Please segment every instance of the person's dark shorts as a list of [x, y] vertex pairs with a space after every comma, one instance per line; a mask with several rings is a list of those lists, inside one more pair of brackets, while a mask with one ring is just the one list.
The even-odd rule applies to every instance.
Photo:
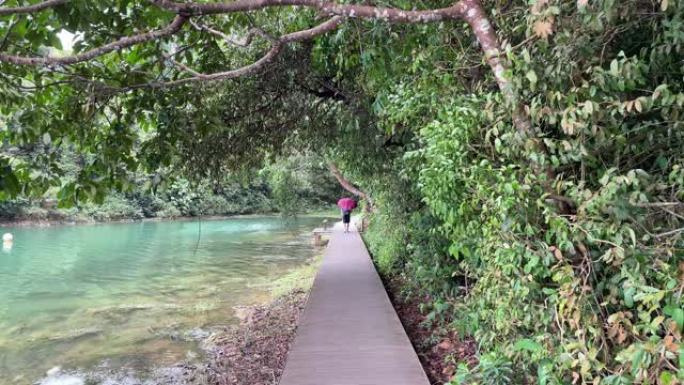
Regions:
[[349, 211], [344, 211], [343, 214], [343, 223], [346, 224], [350, 223], [350, 218], [351, 212]]

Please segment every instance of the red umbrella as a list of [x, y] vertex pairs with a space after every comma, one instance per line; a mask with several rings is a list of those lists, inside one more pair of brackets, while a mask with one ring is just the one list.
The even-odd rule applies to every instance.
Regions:
[[338, 207], [342, 210], [346, 211], [350, 211], [356, 208], [357, 204], [355, 200], [354, 199], [345, 197], [346, 198], [341, 198], [337, 203]]

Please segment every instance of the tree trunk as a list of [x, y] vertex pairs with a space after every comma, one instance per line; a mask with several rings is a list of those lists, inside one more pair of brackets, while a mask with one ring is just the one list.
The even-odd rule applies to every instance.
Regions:
[[[535, 149], [541, 153], [548, 155], [548, 149], [540, 138], [536, 136], [533, 125], [524, 105], [520, 100], [518, 93], [511, 81], [506, 75], [506, 71], [510, 68], [509, 64], [502, 58], [503, 52], [495, 31], [488, 19], [487, 14], [481, 4], [480, 0], [462, 0], [460, 3], [462, 7], [462, 15], [474, 32], [486, 60], [493, 72], [499, 88], [511, 109], [513, 124], [526, 140], [531, 140]], [[556, 177], [555, 171], [551, 165], [544, 166], [533, 162], [532, 169], [537, 174], [545, 174], [544, 189], [549, 194], [549, 198], [555, 201], [561, 212], [566, 213], [571, 211], [572, 201], [567, 198], [554, 194], [553, 183]]]
[[510, 68], [502, 57], [502, 49], [494, 29], [488, 19], [487, 14], [483, 8], [479, 0], [461, 0], [463, 17], [472, 29], [475, 35], [487, 62], [491, 68], [500, 89], [506, 101], [512, 109], [513, 121], [516, 128], [521, 132], [530, 135], [532, 130], [532, 124], [521, 103], [511, 81], [506, 76], [506, 70]]

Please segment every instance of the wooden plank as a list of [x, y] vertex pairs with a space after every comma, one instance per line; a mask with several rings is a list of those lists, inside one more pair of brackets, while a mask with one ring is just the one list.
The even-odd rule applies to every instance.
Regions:
[[310, 297], [301, 320], [295, 341], [290, 352], [280, 385], [430, 385], [415, 352], [389, 299], [362, 240], [357, 232], [344, 233], [339, 223], [334, 230], [321, 267], [314, 282]]

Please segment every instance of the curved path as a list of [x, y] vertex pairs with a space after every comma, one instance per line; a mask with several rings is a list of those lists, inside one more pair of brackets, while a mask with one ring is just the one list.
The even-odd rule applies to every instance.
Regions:
[[415, 352], [389, 299], [362, 240], [357, 231], [344, 233], [338, 223], [333, 232], [320, 269], [317, 275], [307, 304], [300, 322], [295, 341], [290, 351], [280, 385], [430, 385]]

